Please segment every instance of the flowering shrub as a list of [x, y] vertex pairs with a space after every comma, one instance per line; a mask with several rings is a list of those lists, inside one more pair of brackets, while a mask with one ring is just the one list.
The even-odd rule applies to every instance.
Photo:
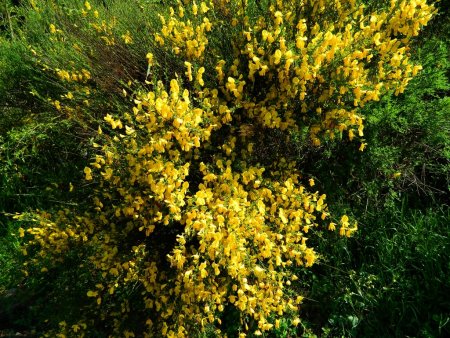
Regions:
[[[110, 322], [112, 335], [185, 337], [211, 326], [220, 334], [222, 312], [231, 308], [240, 313], [240, 335], [257, 334], [279, 327], [281, 317], [290, 316], [295, 326], [301, 321], [296, 317], [303, 297], [296, 293], [293, 266], [312, 266], [318, 255], [307, 243], [308, 236], [315, 236], [324, 227], [349, 237], [358, 227], [345, 215], [333, 223], [323, 195], [313, 190], [314, 180], [305, 178], [291, 159], [283, 154], [270, 154], [262, 136], [277, 132], [277, 142], [288, 147], [291, 132], [307, 132], [311, 147], [336, 138], [360, 139], [360, 151], [364, 150], [363, 119], [358, 109], [389, 91], [402, 93], [409, 80], [422, 68], [409, 60], [408, 45], [433, 15], [434, 7], [421, 0], [396, 1], [373, 10], [357, 0], [253, 1], [216, 0], [197, 3], [185, 0], [160, 13], [161, 28], [153, 35], [146, 57], [146, 75], [113, 69], [115, 83], [99, 76], [92, 55], [96, 54], [89, 45], [70, 45], [87, 65], [62, 69], [48, 64], [38, 46], [31, 46], [37, 63], [62, 83], [68, 92], [48, 99], [57, 111], [86, 123], [83, 118], [96, 102], [90, 97], [100, 90], [110, 89], [128, 99], [128, 111], [105, 111], [93, 144], [95, 153], [91, 163], [84, 169], [85, 180], [94, 186], [91, 203], [87, 202], [84, 210], [63, 210], [51, 213], [38, 212], [33, 215], [34, 225], [20, 233], [31, 237], [24, 251], [34, 251], [26, 267], [38, 266], [43, 272], [62, 261], [68, 252], [79, 251], [80, 266], [88, 268], [98, 283], [89, 286], [84, 296], [93, 299], [89, 312], [96, 318], [69, 318], [60, 325], [60, 335], [80, 335], [96, 322]], [[87, 2], [82, 9], [59, 9], [84, 22], [101, 48], [125, 49], [136, 43], [132, 31], [120, 31], [114, 20], [103, 20], [101, 10]], [[48, 33], [55, 46], [68, 46], [72, 36], [51, 22]], [[140, 293], [139, 314], [131, 312], [128, 291], [136, 287]], [[39, 1], [33, 1], [33, 7], [39, 12]], [[132, 326], [126, 319], [136, 317]]]

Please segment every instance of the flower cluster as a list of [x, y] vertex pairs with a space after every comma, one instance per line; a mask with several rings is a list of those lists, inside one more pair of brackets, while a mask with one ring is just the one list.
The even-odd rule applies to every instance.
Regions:
[[[319, 256], [307, 243], [308, 237], [316, 235], [319, 228], [338, 229], [341, 236], [350, 236], [358, 227], [345, 215], [333, 223], [323, 194], [311, 190], [315, 180], [310, 179], [308, 188], [294, 161], [280, 155], [270, 167], [261, 164], [254, 148], [261, 133], [276, 129], [280, 131], [281, 142], [289, 142], [289, 132], [307, 128], [312, 147], [346, 132], [350, 140], [363, 137], [364, 119], [358, 109], [388, 91], [402, 92], [410, 79], [421, 69], [409, 60], [408, 43], [432, 17], [435, 9], [423, 0], [391, 2], [371, 13], [360, 0], [338, 0], [270, 1], [264, 10], [258, 1], [217, 0], [200, 2], [185, 0], [159, 14], [161, 29], [153, 35], [154, 49], [146, 55], [148, 67], [145, 85], [134, 87], [128, 112], [105, 112], [102, 126], [98, 128], [95, 158], [84, 170], [86, 181], [95, 185], [92, 203], [85, 213], [69, 210], [34, 215], [37, 225], [26, 230], [32, 237], [29, 245], [39, 247], [39, 255], [32, 262], [58, 263], [55, 259], [77, 247], [87, 248], [83, 258], [99, 282], [86, 291], [86, 296], [94, 299], [101, 320], [112, 320], [114, 335], [134, 336], [132, 329], [124, 327], [124, 318], [132, 315], [125, 290], [139, 285], [144, 306], [141, 310], [145, 332], [135, 332], [145, 336], [187, 337], [210, 324], [219, 328], [223, 310], [231, 307], [240, 312], [242, 337], [251, 332], [257, 335], [279, 326], [281, 316], [293, 316], [293, 323], [298, 324], [297, 313], [303, 297], [291, 297], [288, 292], [297, 279], [292, 266], [312, 266]], [[133, 32], [127, 31], [114, 37], [114, 25], [102, 24], [101, 17], [87, 1], [80, 15], [100, 23], [90, 25], [105, 44], [111, 45], [121, 38], [126, 46], [134, 43]], [[85, 86], [95, 81], [88, 70], [70, 71], [55, 69], [56, 76], [63, 82], [79, 81]], [[171, 55], [176, 60], [173, 71], [164, 69], [166, 77], [159, 76], [164, 63], [157, 55]], [[63, 97], [70, 110], [79, 103], [70, 92]], [[53, 24], [49, 29], [54, 36], [57, 31]], [[146, 81], [150, 74], [156, 78], [154, 82]]]

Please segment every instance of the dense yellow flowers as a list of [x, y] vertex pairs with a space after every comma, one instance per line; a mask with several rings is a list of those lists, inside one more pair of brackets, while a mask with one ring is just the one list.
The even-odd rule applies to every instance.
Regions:
[[[263, 165], [265, 150], [257, 146], [263, 133], [280, 130], [280, 142], [289, 142], [289, 131], [307, 130], [312, 147], [342, 135], [361, 141], [359, 151], [364, 151], [364, 118], [358, 109], [388, 91], [402, 92], [410, 79], [421, 69], [409, 60], [408, 43], [432, 17], [435, 9], [424, 0], [392, 1], [377, 11], [371, 13], [360, 0], [338, 0], [270, 1], [264, 15], [255, 14], [253, 2], [236, 0], [196, 1], [185, 0], [160, 15], [161, 29], [153, 34], [155, 50], [146, 55], [147, 64], [146, 84], [150, 73], [157, 71], [161, 52], [180, 59], [174, 71], [166, 70], [170, 80], [156, 79], [151, 87], [135, 87], [133, 94], [119, 88], [131, 102], [127, 112], [105, 111], [103, 125], [98, 130], [95, 158], [84, 168], [85, 180], [96, 186], [91, 207], [84, 213], [66, 209], [53, 215], [42, 212], [33, 216], [36, 224], [27, 230], [40, 254], [31, 261], [56, 262], [75, 246], [88, 248], [83, 258], [100, 282], [86, 291], [86, 296], [93, 299], [101, 319], [113, 321], [116, 336], [144, 336], [189, 337], [195, 331], [221, 322], [221, 312], [230, 305], [241, 313], [242, 337], [249, 333], [259, 334], [279, 326], [280, 316], [293, 315], [293, 326], [300, 323], [296, 316], [303, 297], [291, 297], [289, 293], [298, 277], [291, 272], [294, 266], [311, 267], [319, 256], [308, 244], [308, 237], [317, 235], [319, 228], [339, 231], [341, 236], [351, 236], [358, 226], [345, 215], [331, 221], [324, 195], [314, 190], [315, 179], [305, 180], [294, 163], [278, 154], [271, 165]], [[130, 315], [130, 305], [121, 292], [132, 285], [139, 285], [146, 315], [145, 332], [123, 331], [120, 318]], [[99, 24], [98, 12], [92, 16], [92, 5], [85, 2], [82, 16], [92, 17], [92, 27], [106, 46], [122, 39], [124, 45], [135, 44], [132, 31], [114, 35], [114, 25]], [[87, 69], [53, 69], [60, 81], [86, 85], [94, 77]], [[77, 93], [68, 92], [63, 103], [51, 100], [57, 110], [75, 109]], [[84, 322], [61, 326], [64, 333], [86, 330]], [[57, 28], [51, 24], [50, 31], [54, 34]], [[76, 87], [85, 92], [90, 88]]]

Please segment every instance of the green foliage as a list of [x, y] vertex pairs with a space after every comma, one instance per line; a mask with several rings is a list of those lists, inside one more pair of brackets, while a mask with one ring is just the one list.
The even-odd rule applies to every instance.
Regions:
[[317, 325], [314, 330], [319, 331], [323, 328], [332, 336], [378, 337], [383, 336], [414, 336], [433, 337], [446, 336], [450, 332], [448, 310], [450, 305], [448, 280], [449, 268], [448, 234], [450, 230], [450, 215], [447, 209], [438, 209], [422, 212], [399, 209], [365, 216], [365, 221], [354, 241], [343, 240], [344, 243], [336, 248], [334, 241], [324, 241], [322, 250], [326, 249], [327, 254], [313, 272], [315, 277], [309, 297], [319, 302], [306, 305], [304, 309], [307, 319]]
[[20, 251], [19, 246], [20, 244], [18, 240], [15, 236], [11, 234], [14, 231], [10, 225], [6, 221], [4, 216], [0, 216], [0, 245], [1, 249], [0, 254], [0, 265], [2, 273], [0, 275], [0, 292], [5, 292], [6, 289], [13, 287], [15, 283], [18, 278], [18, 269], [19, 261], [17, 256]]

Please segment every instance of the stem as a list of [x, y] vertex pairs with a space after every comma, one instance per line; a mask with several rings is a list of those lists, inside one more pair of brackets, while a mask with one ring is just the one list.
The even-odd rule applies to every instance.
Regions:
[[11, 17], [9, 11], [8, 6], [5, 0], [5, 10], [7, 18], [9, 23], [11, 35], [11, 39], [14, 40], [15, 36], [14, 35], [12, 24]]

